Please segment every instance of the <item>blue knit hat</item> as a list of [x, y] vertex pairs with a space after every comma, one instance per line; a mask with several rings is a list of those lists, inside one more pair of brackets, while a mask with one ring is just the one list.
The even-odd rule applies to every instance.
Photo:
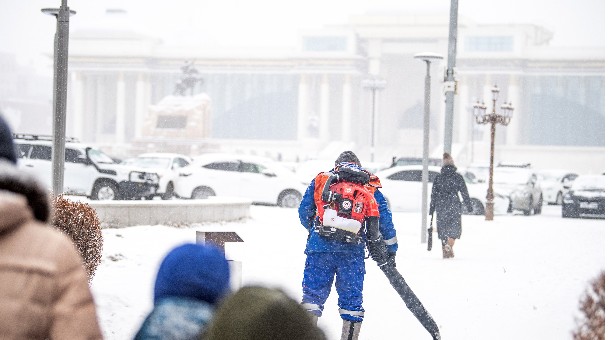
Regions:
[[0, 159], [4, 159], [9, 161], [14, 164], [18, 163], [17, 162], [17, 156], [12, 134], [12, 133], [8, 124], [0, 113]]
[[178, 246], [169, 252], [161, 263], [157, 276], [154, 289], [154, 302], [157, 303], [161, 298], [171, 296], [196, 298], [213, 304], [229, 291], [230, 277], [229, 265], [223, 253], [215, 246], [188, 243]]

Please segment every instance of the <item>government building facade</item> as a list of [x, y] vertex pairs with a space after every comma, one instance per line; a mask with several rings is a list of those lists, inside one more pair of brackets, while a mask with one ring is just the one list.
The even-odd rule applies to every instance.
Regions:
[[[194, 43], [190, 48], [173, 48], [156, 38], [139, 34], [135, 30], [110, 28], [102, 31], [75, 31], [70, 35], [69, 90], [67, 135], [105, 147], [116, 157], [128, 157], [147, 151], [175, 151], [193, 155], [216, 151], [240, 152], [293, 161], [315, 158], [332, 158], [345, 149], [355, 150], [363, 160], [389, 164], [393, 156], [422, 157], [425, 63], [413, 57], [419, 52], [433, 52], [447, 57], [449, 23], [444, 15], [365, 15], [352, 17], [347, 25], [307, 33], [300, 36], [300, 49], [287, 51], [225, 51]], [[558, 48], [549, 46], [553, 33], [537, 25], [482, 25], [459, 18], [452, 151], [459, 165], [489, 162], [490, 125], [476, 125], [471, 108], [477, 100], [485, 102], [491, 112], [491, 87], [497, 85], [500, 89], [498, 105], [507, 100], [515, 107], [513, 119], [508, 126], [498, 126], [496, 136], [496, 161], [527, 162], [538, 168], [566, 168], [584, 163], [596, 172], [604, 170], [605, 122], [605, 60], [603, 48]], [[444, 137], [446, 60], [431, 63], [430, 157], [441, 157]], [[203, 95], [210, 100], [205, 110], [181, 110], [185, 118], [154, 114], [161, 104], [181, 95], [185, 100]], [[179, 92], [176, 85], [185, 79], [185, 64], [195, 73], [188, 89]], [[384, 88], [373, 91], [363, 86], [363, 82], [372, 77], [386, 81]], [[165, 128], [173, 133], [153, 134]], [[112, 12], [106, 15], [128, 15]]]

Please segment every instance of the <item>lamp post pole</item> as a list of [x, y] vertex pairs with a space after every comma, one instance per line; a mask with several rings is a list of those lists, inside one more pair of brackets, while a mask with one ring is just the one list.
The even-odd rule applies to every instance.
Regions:
[[377, 106], [377, 92], [384, 89], [386, 85], [386, 81], [380, 78], [372, 77], [367, 79], [363, 80], [362, 85], [364, 89], [371, 90], [372, 95], [371, 125], [371, 150], [370, 161], [374, 163], [375, 134], [375, 121]]
[[505, 126], [509, 124], [513, 114], [514, 108], [509, 102], [509, 104], [505, 103], [501, 105], [501, 114], [496, 113], [496, 104], [499, 92], [497, 85], [496, 85], [491, 89], [492, 95], [492, 113], [486, 113], [487, 108], [484, 102], [477, 101], [473, 106], [473, 111], [475, 118], [477, 124], [482, 124], [491, 123], [490, 150], [490, 158], [489, 173], [488, 186], [486, 198], [485, 219], [491, 221], [494, 219], [494, 210], [493, 174], [495, 142], [496, 124], [501, 124]]
[[52, 161], [52, 185], [53, 195], [57, 196], [63, 192], [65, 152], [66, 111], [67, 103], [68, 59], [69, 23], [70, 16], [76, 13], [67, 6], [67, 0], [62, 0], [61, 5], [59, 9], [45, 8], [41, 10], [43, 13], [55, 16], [57, 20], [57, 26], [54, 41], [54, 89], [53, 102], [54, 106], [53, 115], [53, 138]]
[[423, 154], [422, 161], [423, 166], [422, 175], [422, 215], [421, 238], [422, 243], [426, 243], [426, 236], [428, 208], [428, 183], [429, 173], [428, 169], [429, 161], [429, 141], [430, 119], [430, 85], [431, 81], [430, 72], [430, 65], [433, 60], [441, 60], [442, 56], [438, 54], [426, 52], [427, 53], [419, 53], [413, 56], [414, 58], [424, 61], [426, 64], [425, 89], [424, 112]]

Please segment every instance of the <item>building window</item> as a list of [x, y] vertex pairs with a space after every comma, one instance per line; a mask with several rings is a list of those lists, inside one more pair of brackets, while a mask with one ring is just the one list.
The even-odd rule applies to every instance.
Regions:
[[303, 51], [320, 52], [345, 51], [347, 50], [347, 38], [340, 36], [318, 36], [314, 37], [303, 37]]
[[513, 37], [509, 36], [473, 36], [465, 38], [465, 52], [509, 52], [513, 50]]

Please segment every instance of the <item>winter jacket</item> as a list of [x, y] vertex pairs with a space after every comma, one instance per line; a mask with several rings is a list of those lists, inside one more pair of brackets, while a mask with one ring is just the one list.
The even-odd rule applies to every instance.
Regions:
[[[314, 179], [307, 188], [300, 205], [298, 211], [301, 224], [308, 230], [309, 235], [305, 251], [306, 254], [320, 252], [364, 252], [365, 242], [359, 244], [343, 242], [326, 238], [314, 232], [314, 221], [317, 213], [314, 196], [316, 179]], [[377, 188], [374, 192], [374, 197], [378, 204], [378, 208], [380, 216], [380, 231], [390, 252], [396, 252], [398, 248], [395, 230], [392, 219], [392, 214], [382, 193]], [[325, 176], [324, 172], [317, 176]], [[379, 183], [375, 187], [382, 187]]]
[[66, 235], [44, 223], [47, 219], [50, 210], [46, 190], [31, 177], [20, 172], [11, 164], [0, 160], [0, 288], [0, 339], [102, 339], [102, 334], [98, 324], [93, 296], [89, 288], [87, 275], [76, 247]]
[[444, 235], [445, 237], [458, 238], [461, 234], [461, 220], [462, 204], [458, 195], [459, 192], [466, 205], [471, 205], [470, 199], [465, 182], [462, 176], [456, 172], [457, 168], [452, 165], [446, 165], [441, 168], [441, 172], [435, 179], [433, 183], [429, 213], [431, 215], [436, 211], [437, 228], [439, 229], [439, 236], [442, 240]]
[[172, 296], [168, 296], [161, 299], [156, 303], [152, 311], [147, 317], [135, 337], [135, 340], [155, 339], [172, 340], [193, 340], [198, 339], [209, 323], [214, 313], [214, 306], [207, 302], [193, 298]]

